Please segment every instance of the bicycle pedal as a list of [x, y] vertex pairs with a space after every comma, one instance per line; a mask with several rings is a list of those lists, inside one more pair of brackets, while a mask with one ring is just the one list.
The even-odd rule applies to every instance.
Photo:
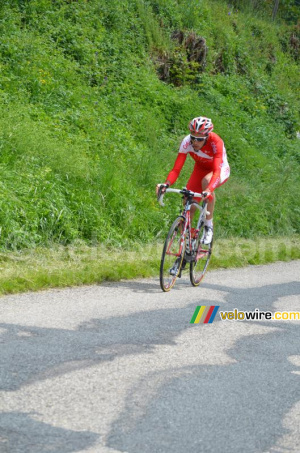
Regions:
[[178, 274], [178, 269], [174, 270], [170, 269], [170, 274], [173, 278], [174, 277]]

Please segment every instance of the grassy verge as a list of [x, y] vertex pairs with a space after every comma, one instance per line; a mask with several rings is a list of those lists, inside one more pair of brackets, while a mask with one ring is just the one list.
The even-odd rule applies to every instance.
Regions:
[[[4, 253], [0, 254], [0, 295], [25, 291], [32, 291], [57, 287], [73, 286], [141, 277], [158, 276], [162, 244], [156, 243], [147, 246], [139, 244], [129, 250], [113, 250], [103, 247], [88, 247], [82, 244], [70, 247], [39, 248], [28, 251]], [[287, 238], [259, 238], [254, 240], [231, 238], [233, 239], [219, 239], [214, 246], [214, 251], [210, 265], [210, 270], [220, 268], [239, 267], [250, 265], [265, 264], [281, 260], [288, 261], [300, 258], [300, 235]]]

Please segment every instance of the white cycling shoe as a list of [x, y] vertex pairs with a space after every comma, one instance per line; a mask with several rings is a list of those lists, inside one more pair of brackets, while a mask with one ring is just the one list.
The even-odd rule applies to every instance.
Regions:
[[201, 243], [205, 245], [209, 245], [212, 241], [213, 237], [213, 228], [208, 226], [205, 226], [204, 228], [204, 232], [201, 239]]

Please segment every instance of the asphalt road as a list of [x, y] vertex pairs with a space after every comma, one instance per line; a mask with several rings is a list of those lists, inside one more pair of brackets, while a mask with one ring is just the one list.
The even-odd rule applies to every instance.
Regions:
[[0, 385], [0, 449], [1, 453], [67, 453], [71, 452], [108, 453], [185, 453], [218, 452], [222, 453], [279, 452], [300, 452], [300, 321], [222, 321], [218, 313], [213, 324], [189, 324], [197, 305], [219, 305], [221, 310], [241, 310], [300, 311], [300, 261], [233, 270], [210, 271], [200, 288], [191, 287], [187, 278], [183, 278], [170, 293], [162, 293], [157, 279], [133, 281], [10, 296], [0, 298]]

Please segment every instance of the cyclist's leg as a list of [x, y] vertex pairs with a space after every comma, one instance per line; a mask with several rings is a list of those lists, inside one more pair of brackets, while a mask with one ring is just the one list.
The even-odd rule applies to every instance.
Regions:
[[[190, 178], [187, 184], [187, 189], [192, 191], [195, 192], [201, 193], [203, 190], [202, 185], [202, 181], [205, 177], [208, 171], [201, 168], [199, 168], [196, 164]], [[190, 210], [191, 216], [191, 223], [192, 221], [195, 213], [197, 209], [196, 206], [191, 206], [191, 212]], [[201, 198], [195, 198], [195, 201], [199, 202]]]
[[[206, 216], [207, 222], [212, 221], [215, 205], [216, 198], [215, 193], [214, 191], [212, 194], [213, 199], [209, 200], [208, 199], [207, 210], [208, 210], [210, 214]], [[230, 174], [230, 170], [229, 167], [225, 167], [221, 168], [220, 181], [216, 188], [217, 188], [224, 184], [228, 179]], [[213, 172], [209, 172], [211, 173], [206, 174], [202, 180], [202, 190], [204, 191], [208, 186], [213, 174]]]
[[[194, 191], [200, 192], [205, 191], [209, 184], [213, 175], [213, 172], [207, 172], [207, 170], [199, 168], [195, 166], [193, 173], [188, 183], [187, 188]], [[205, 228], [202, 239], [203, 243], [209, 244], [212, 240], [213, 230], [213, 219], [216, 196], [214, 191], [212, 194], [212, 199], [207, 200], [207, 211], [210, 213], [206, 215], [205, 224]], [[221, 169], [220, 180], [218, 187], [226, 182], [229, 176], [230, 171], [228, 166]], [[196, 208], [195, 206], [192, 212], [191, 210], [191, 217], [192, 219]]]
[[[206, 220], [208, 221], [212, 221], [213, 217], [214, 209], [215, 205], [215, 201], [216, 197], [215, 196], [215, 192], [213, 192], [212, 195], [212, 199], [206, 200], [208, 201], [207, 205], [207, 209], [209, 213], [208, 215], [207, 213]], [[206, 191], [205, 190], [208, 186], [213, 174], [213, 172], [209, 172], [211, 173], [206, 174], [202, 180], [201, 184], [202, 188], [202, 191]]]

